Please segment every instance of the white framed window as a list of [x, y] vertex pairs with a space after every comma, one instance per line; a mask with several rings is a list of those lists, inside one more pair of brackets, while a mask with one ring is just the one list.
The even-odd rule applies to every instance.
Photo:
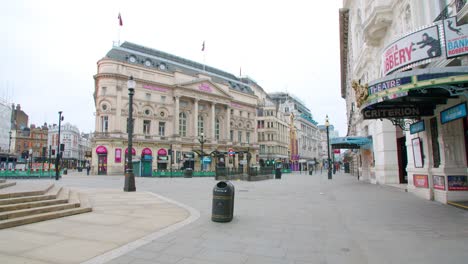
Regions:
[[198, 136], [200, 136], [203, 132], [204, 134], [204, 118], [202, 116], [198, 116]]
[[108, 132], [109, 126], [109, 120], [108, 116], [101, 116], [101, 132]]
[[220, 138], [220, 120], [217, 118], [215, 121], [215, 136], [216, 140], [219, 140]]
[[179, 135], [185, 137], [187, 134], [187, 117], [185, 113], [183, 112], [179, 114]]
[[159, 133], [159, 136], [165, 136], [165, 122], [159, 122], [159, 131], [158, 129]]
[[151, 121], [149, 120], [143, 120], [143, 132], [145, 135], [149, 135], [150, 133], [150, 129]]

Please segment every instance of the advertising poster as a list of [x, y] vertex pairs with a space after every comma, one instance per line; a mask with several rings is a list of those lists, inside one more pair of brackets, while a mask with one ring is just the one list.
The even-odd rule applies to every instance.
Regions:
[[415, 168], [423, 168], [423, 160], [422, 153], [421, 142], [420, 138], [414, 138], [412, 139], [412, 143], [414, 162]]
[[392, 72], [403, 67], [416, 62], [427, 59], [441, 56], [441, 46], [438, 29], [438, 26], [433, 26], [414, 33], [413, 33], [402, 38], [389, 45], [384, 51], [381, 57], [383, 74], [387, 75]]
[[122, 153], [122, 149], [120, 148], [116, 148], [115, 151], [115, 163], [120, 163], [121, 161]]
[[413, 175], [413, 179], [414, 185], [415, 187], [424, 188], [428, 188], [428, 175]]
[[448, 184], [448, 190], [451, 191], [468, 191], [468, 176], [458, 175], [456, 176], [447, 176]]
[[468, 54], [468, 24], [460, 24], [456, 21], [456, 17], [452, 17], [444, 20], [444, 27], [446, 50], [446, 54], [447, 58], [451, 58]]
[[433, 181], [434, 189], [443, 190], [445, 190], [445, 177], [443, 176], [433, 175]]

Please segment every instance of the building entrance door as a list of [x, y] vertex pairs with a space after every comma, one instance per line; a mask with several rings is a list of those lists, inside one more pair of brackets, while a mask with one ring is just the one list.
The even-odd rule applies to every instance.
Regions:
[[408, 161], [407, 160], [406, 138], [407, 137], [402, 137], [397, 139], [397, 150], [398, 154], [399, 174], [399, 180], [400, 184], [408, 183], [407, 178], [407, 171], [406, 169]]
[[106, 175], [107, 173], [107, 154], [105, 155], [98, 155], [98, 175]]

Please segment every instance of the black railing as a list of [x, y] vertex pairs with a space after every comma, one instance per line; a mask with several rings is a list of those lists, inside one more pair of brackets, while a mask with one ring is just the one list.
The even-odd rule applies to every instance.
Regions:
[[[452, 4], [450, 4], [446, 6], [442, 11], [436, 18], [434, 21], [434, 22], [446, 19], [450, 16], [449, 9], [451, 5]], [[456, 9], [456, 13], [460, 12], [466, 3], [467, 0], [455, 0], [454, 3]]]
[[242, 168], [231, 168], [221, 167], [217, 167], [216, 170], [216, 176], [225, 176], [227, 177], [237, 175], [243, 175], [244, 171], [244, 169]]
[[255, 167], [251, 167], [249, 170], [249, 176], [257, 176], [262, 175], [260, 176], [267, 175], [272, 175], [274, 170], [274, 168], [272, 167], [259, 167], [261, 168]]

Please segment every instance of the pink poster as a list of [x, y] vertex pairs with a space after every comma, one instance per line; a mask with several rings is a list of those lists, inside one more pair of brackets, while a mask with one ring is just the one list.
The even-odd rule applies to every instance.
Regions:
[[116, 148], [115, 151], [115, 163], [119, 163], [121, 162], [122, 150], [121, 148]]

